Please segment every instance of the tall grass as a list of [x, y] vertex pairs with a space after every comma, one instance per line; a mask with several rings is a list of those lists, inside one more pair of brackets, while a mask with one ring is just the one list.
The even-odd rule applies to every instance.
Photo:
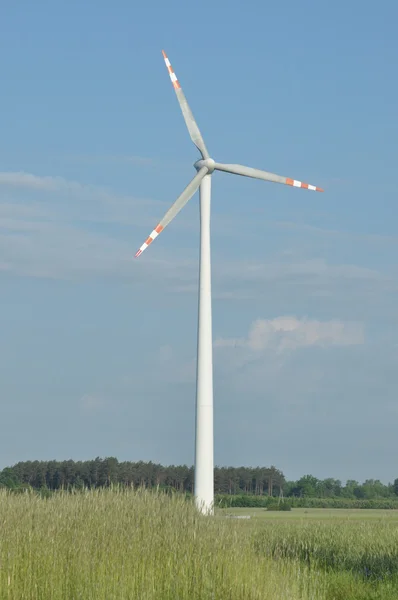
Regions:
[[181, 497], [174, 497], [142, 491], [98, 490], [73, 494], [58, 493], [46, 499], [34, 494], [18, 495], [0, 492], [0, 599], [15, 600], [208, 600], [312, 600], [397, 599], [398, 593], [389, 582], [372, 588], [365, 582], [357, 581], [350, 572], [330, 573], [307, 564], [297, 552], [287, 556], [267, 553], [268, 544], [277, 542], [271, 528], [258, 530], [244, 522], [220, 518], [207, 518], [198, 514], [191, 502]]
[[398, 580], [398, 530], [397, 523], [392, 523], [385, 519], [381, 519], [377, 522], [369, 522], [342, 520], [336, 523], [320, 522], [311, 522], [291, 524], [279, 522], [276, 527], [267, 525], [255, 534], [254, 546], [259, 553], [273, 558], [298, 559], [311, 566], [328, 570], [340, 571], [344, 570], [366, 579], [381, 580]]

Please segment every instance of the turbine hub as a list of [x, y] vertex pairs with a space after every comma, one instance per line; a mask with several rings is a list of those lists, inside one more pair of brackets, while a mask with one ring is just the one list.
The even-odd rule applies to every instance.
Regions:
[[209, 174], [213, 173], [214, 169], [215, 161], [211, 158], [207, 158], [209, 159], [203, 159], [199, 160], [194, 163], [194, 167], [199, 171], [201, 168], [206, 167], [208, 168], [208, 172]]

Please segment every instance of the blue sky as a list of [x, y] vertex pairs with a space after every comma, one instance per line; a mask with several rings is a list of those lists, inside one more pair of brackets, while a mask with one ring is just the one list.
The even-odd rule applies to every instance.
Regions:
[[395, 176], [398, 157], [396, 2], [385, 0], [374, 9], [356, 1], [327, 3], [285, 1], [281, 3], [246, 2], [187, 3], [71, 2], [17, 2], [0, 9], [1, 93], [0, 182], [0, 467], [27, 459], [89, 459], [97, 455], [180, 464], [193, 462], [198, 245], [198, 199], [197, 195], [138, 261], [131, 257], [195, 173], [192, 164], [199, 156], [187, 133], [160, 51], [166, 49], [213, 158], [221, 162], [238, 162], [322, 186], [324, 195], [218, 173], [213, 178], [212, 228], [215, 409], [215, 462], [224, 465], [276, 465], [291, 479], [309, 472], [320, 477], [391, 480], [397, 477], [398, 367], [398, 214]]

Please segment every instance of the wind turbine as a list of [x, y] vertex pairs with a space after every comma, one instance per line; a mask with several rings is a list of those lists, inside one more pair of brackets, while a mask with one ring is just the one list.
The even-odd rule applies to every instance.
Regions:
[[199, 187], [200, 199], [200, 238], [198, 324], [197, 356], [196, 405], [195, 467], [194, 492], [196, 505], [203, 514], [212, 514], [214, 501], [213, 404], [212, 325], [210, 235], [211, 176], [215, 170], [310, 190], [322, 192], [321, 188], [293, 179], [238, 164], [226, 164], [215, 162], [210, 156], [182, 89], [165, 52], [162, 51], [163, 56], [191, 139], [203, 158], [193, 163], [197, 173], [136, 253], [135, 257], [140, 256], [143, 252], [166, 227], [192, 197]]

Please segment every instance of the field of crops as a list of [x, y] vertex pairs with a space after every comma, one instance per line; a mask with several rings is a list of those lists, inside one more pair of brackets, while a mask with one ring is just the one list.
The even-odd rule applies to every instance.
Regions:
[[[110, 600], [114, 599], [161, 600], [227, 600], [299, 600], [398, 600], [398, 519], [395, 511], [357, 511], [309, 511], [299, 510], [288, 513], [272, 513], [261, 510], [219, 510], [214, 518], [205, 518], [197, 514], [191, 502], [182, 498], [142, 491], [100, 490], [80, 493], [58, 493], [46, 499], [34, 494], [12, 494], [0, 491], [0, 600]], [[226, 518], [231, 513], [252, 515], [250, 521]]]

